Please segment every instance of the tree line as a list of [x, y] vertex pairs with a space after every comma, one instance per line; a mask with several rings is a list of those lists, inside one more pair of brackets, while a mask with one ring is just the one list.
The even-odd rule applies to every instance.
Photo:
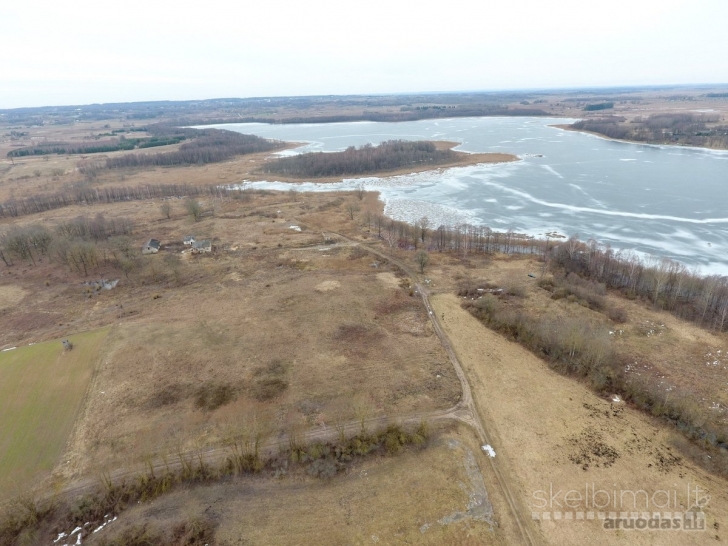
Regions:
[[[259, 116], [246, 116], [235, 118], [208, 118], [203, 121], [207, 124], [246, 123], [286, 124], [321, 123], [337, 123], [362, 121], [385, 122], [401, 122], [443, 118], [464, 117], [509, 116], [519, 117], [546, 116], [550, 113], [538, 108], [508, 107], [490, 105], [460, 105], [449, 108], [440, 108], [430, 107], [426, 108], [402, 106], [399, 112], [365, 112], [361, 114], [344, 114], [324, 116], [317, 115], [274, 118]], [[181, 118], [174, 121], [178, 124], [198, 124], [202, 121], [185, 118]]]
[[705, 114], [671, 113], [659, 113], [644, 117], [638, 116], [627, 125], [625, 117], [613, 116], [581, 120], [571, 125], [572, 128], [602, 134], [611, 138], [626, 139], [640, 142], [678, 144], [694, 146], [717, 148], [728, 148], [728, 125], [716, 125], [720, 120], [720, 116]]
[[146, 184], [148, 185], [89, 188], [75, 188], [51, 194], [36, 195], [17, 199], [11, 199], [0, 203], [0, 218], [24, 216], [75, 205], [88, 205], [100, 203], [111, 203], [173, 197], [193, 197], [208, 196], [221, 198], [226, 197], [240, 197], [240, 192], [236, 190], [231, 190], [215, 185], [198, 186], [187, 184]]
[[253, 135], [248, 135], [230, 131], [215, 129], [198, 130], [194, 129], [179, 129], [183, 136], [192, 135], [192, 140], [181, 145], [178, 150], [151, 154], [132, 153], [106, 159], [105, 167], [109, 169], [131, 167], [164, 166], [204, 164], [225, 161], [235, 156], [275, 150], [283, 147], [284, 143], [266, 139]]
[[604, 284], [606, 288], [618, 290], [629, 299], [643, 299], [659, 309], [669, 311], [677, 317], [720, 332], [728, 330], [728, 276], [702, 275], [679, 262], [666, 258], [652, 257], [642, 258], [632, 251], [626, 250], [614, 251], [610, 246], [601, 245], [592, 239], [582, 243], [576, 236], [561, 242], [522, 235], [512, 231], [498, 232], [487, 227], [467, 224], [434, 227], [426, 216], [412, 223], [400, 222], [381, 216], [368, 215], [367, 220], [371, 229], [392, 247], [416, 250], [420, 248], [432, 251], [454, 251], [464, 255], [501, 253], [538, 255], [552, 269]]
[[111, 152], [155, 147], [176, 144], [188, 138], [183, 135], [161, 136], [139, 138], [125, 138], [125, 137], [87, 142], [48, 142], [9, 151], [7, 156], [12, 158], [30, 156], [56, 154], [84, 154], [107, 153]]
[[451, 162], [458, 156], [451, 150], [439, 150], [434, 143], [425, 141], [414, 141], [390, 140], [375, 146], [368, 144], [357, 148], [352, 146], [341, 152], [326, 153], [322, 152], [301, 154], [266, 162], [261, 172], [296, 177], [318, 177], [352, 175], [392, 170], [404, 167], [423, 165], [436, 165]]
[[549, 257], [553, 265], [604, 284], [609, 288], [621, 290], [628, 298], [642, 298], [680, 318], [717, 331], [725, 331], [728, 327], [728, 277], [715, 275], [703, 276], [687, 268], [684, 264], [665, 258], [649, 257], [644, 260], [631, 251], [615, 251], [608, 246], [604, 246], [591, 239], [585, 243], [572, 236], [570, 239], [554, 248]]
[[425, 216], [412, 223], [394, 220], [385, 216], [367, 214], [366, 220], [371, 230], [391, 247], [414, 250], [421, 249], [442, 252], [453, 251], [464, 255], [501, 253], [512, 254], [532, 254], [545, 256], [547, 249], [553, 246], [552, 242], [517, 233], [512, 230], [501, 232], [495, 231], [488, 227], [464, 223], [452, 226], [442, 225], [436, 226]]

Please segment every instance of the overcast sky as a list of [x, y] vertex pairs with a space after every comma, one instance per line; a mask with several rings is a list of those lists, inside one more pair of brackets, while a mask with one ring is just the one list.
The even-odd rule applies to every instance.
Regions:
[[728, 82], [728, 1], [724, 0], [530, 0], [441, 2], [380, 0], [354, 2], [318, 0], [258, 0], [253, 2], [126, 0], [122, 2], [35, 0], [3, 3], [0, 13], [0, 108], [121, 101], [325, 94], [352, 94], [567, 87]]

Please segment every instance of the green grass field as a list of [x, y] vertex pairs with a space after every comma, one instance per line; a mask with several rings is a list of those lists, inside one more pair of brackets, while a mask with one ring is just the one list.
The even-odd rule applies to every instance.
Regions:
[[109, 332], [108, 327], [69, 337], [75, 347], [70, 351], [65, 351], [60, 340], [45, 342], [0, 353], [0, 498], [13, 496], [28, 488], [52, 470], [63, 451], [88, 388], [101, 347]]

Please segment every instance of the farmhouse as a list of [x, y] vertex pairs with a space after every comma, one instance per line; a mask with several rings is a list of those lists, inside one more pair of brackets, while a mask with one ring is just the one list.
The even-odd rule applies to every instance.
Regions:
[[201, 240], [193, 242], [191, 245], [192, 247], [192, 253], [208, 253], [212, 252], [212, 244], [210, 240]]
[[159, 240], [152, 238], [147, 241], [142, 248], [142, 254], [154, 254], [158, 252], [161, 246], [161, 244]]
[[196, 240], [195, 236], [191, 235], [185, 235], [183, 239], [183, 244], [186, 246], [190, 246], [194, 244]]

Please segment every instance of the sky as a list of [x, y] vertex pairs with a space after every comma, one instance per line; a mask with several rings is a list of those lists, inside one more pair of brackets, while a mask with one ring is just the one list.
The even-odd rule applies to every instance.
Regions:
[[488, 0], [435, 3], [405, 0], [351, 2], [322, 0], [291, 1], [261, 0], [256, 2], [208, 0], [201, 2], [155, 0], [112, 2], [77, 0], [35, 0], [31, 2], [4, 2], [0, 10], [0, 108], [154, 100], [179, 100], [230, 97], [361, 94], [711, 83], [728, 83], [728, 2], [724, 0], [610, 0], [604, 3], [586, 0]]

